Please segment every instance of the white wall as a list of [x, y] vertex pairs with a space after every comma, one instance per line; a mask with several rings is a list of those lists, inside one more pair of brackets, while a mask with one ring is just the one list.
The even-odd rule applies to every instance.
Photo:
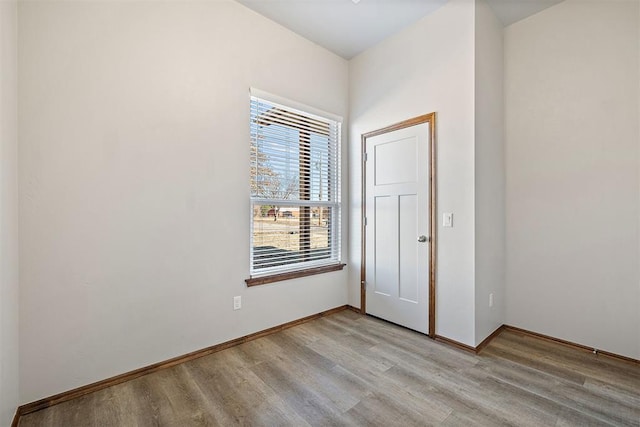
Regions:
[[568, 0], [509, 27], [505, 30], [505, 63], [507, 254], [507, 323], [545, 334], [631, 357], [640, 359], [640, 336], [639, 235], [638, 231], [639, 207], [639, 36], [638, 2]]
[[[475, 345], [474, 324], [474, 45], [474, 9], [472, 0], [452, 0], [438, 10], [406, 29], [353, 59], [350, 63], [350, 81], [349, 184], [352, 196], [349, 203], [350, 213], [350, 257], [349, 304], [360, 307], [360, 287], [359, 282], [361, 197], [360, 134], [410, 118], [435, 111], [437, 115], [438, 220], [437, 289], [436, 333], [469, 345]], [[454, 212], [454, 228], [442, 228], [440, 219], [443, 212]]]
[[[475, 345], [480, 344], [483, 340], [504, 323], [505, 289], [504, 271], [505, 267], [505, 204], [503, 117], [504, 113], [503, 90], [503, 26], [485, 0], [477, 0], [475, 10], [475, 233]], [[493, 293], [493, 307], [489, 306], [489, 295]]]
[[[21, 245], [21, 399], [24, 403], [347, 303], [347, 270], [247, 289], [244, 283], [249, 265], [248, 92], [250, 85], [339, 115], [347, 116], [347, 62], [232, 1], [198, 2], [21, 2], [19, 8], [19, 92]], [[232, 296], [243, 296], [243, 310], [232, 311]]]
[[9, 426], [19, 403], [18, 355], [19, 343], [18, 332], [19, 306], [18, 271], [18, 187], [17, 104], [17, 3], [13, 1], [0, 1], [0, 186], [0, 425]]

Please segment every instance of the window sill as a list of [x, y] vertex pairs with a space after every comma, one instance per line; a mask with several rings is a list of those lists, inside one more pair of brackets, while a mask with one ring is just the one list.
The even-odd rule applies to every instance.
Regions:
[[342, 270], [347, 264], [335, 264], [325, 266], [310, 268], [308, 269], [283, 273], [266, 276], [257, 277], [253, 277], [245, 280], [248, 287], [261, 285], [308, 276]]

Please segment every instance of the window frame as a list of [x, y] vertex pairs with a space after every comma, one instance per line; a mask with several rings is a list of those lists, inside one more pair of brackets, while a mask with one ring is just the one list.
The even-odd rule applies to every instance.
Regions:
[[[254, 103], [268, 104], [281, 111], [314, 121], [320, 120], [327, 123], [327, 127], [336, 126], [335, 138], [327, 134], [330, 151], [333, 147], [335, 159], [330, 162], [327, 158], [327, 174], [324, 180], [321, 173], [317, 184], [327, 188], [327, 201], [311, 199], [311, 170], [310, 161], [299, 163], [297, 167], [299, 186], [298, 197], [293, 199], [288, 198], [272, 198], [258, 197], [253, 188], [250, 195], [249, 278], [244, 281], [249, 286], [254, 286], [334, 271], [342, 270], [346, 264], [341, 262], [342, 252], [342, 240], [341, 161], [342, 118], [313, 108], [251, 87], [250, 94], [250, 111], [249, 118], [251, 149], [255, 143], [256, 156], [259, 149], [255, 128]], [[255, 262], [254, 229], [256, 206], [296, 206], [299, 210], [299, 247], [298, 251], [304, 260], [256, 269]], [[312, 259], [311, 252], [311, 210], [315, 207], [321, 210], [330, 209], [331, 216], [327, 231], [328, 235], [327, 244], [328, 258]], [[299, 127], [298, 144], [297, 150], [301, 160], [305, 155], [310, 160], [311, 152], [311, 132], [303, 127]], [[250, 183], [258, 176], [259, 159], [250, 159], [251, 170]]]

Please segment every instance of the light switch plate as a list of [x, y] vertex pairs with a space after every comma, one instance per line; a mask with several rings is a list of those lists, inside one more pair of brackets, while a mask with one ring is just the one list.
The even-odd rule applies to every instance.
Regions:
[[443, 227], [453, 227], [453, 213], [444, 213], [443, 216]]

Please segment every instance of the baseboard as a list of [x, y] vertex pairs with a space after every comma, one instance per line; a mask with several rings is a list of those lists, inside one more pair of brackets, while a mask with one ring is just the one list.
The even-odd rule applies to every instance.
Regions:
[[234, 346], [279, 332], [292, 327], [346, 310], [350, 306], [344, 305], [305, 317], [219, 344], [199, 350], [161, 362], [144, 367], [113, 377], [87, 385], [19, 406], [11, 427], [17, 427], [20, 417], [88, 394], [135, 379], [145, 375], [175, 366], [179, 364], [209, 355]]
[[435, 335], [435, 341], [441, 342], [451, 346], [465, 351], [470, 352], [475, 354], [477, 352], [476, 351], [475, 347], [470, 346], [454, 340], [443, 336], [437, 335]]
[[492, 333], [486, 338], [477, 346], [475, 348], [475, 352], [478, 353], [482, 351], [490, 342], [504, 331], [506, 327], [505, 325], [502, 325], [499, 327]]
[[504, 330], [508, 330], [552, 342], [561, 344], [578, 350], [596, 354], [635, 364], [640, 364], [640, 360], [610, 352], [605, 351], [573, 342], [561, 339], [513, 326], [507, 325], [503, 325]]
[[347, 309], [357, 313], [360, 314], [361, 314], [361, 309], [350, 305], [346, 305]]
[[567, 346], [580, 351], [592, 353], [627, 362], [640, 365], [640, 360], [598, 349], [569, 341], [546, 335], [510, 325], [503, 324], [498, 328], [477, 346], [473, 347], [442, 336], [436, 335], [435, 340], [445, 343], [468, 352], [472, 352], [477, 354], [481, 352], [490, 342], [504, 331], [510, 331]]
[[460, 349], [469, 352], [476, 354], [480, 353], [490, 342], [502, 332], [504, 331], [505, 327], [503, 324], [492, 333], [486, 338], [477, 346], [473, 347], [440, 335], [435, 335], [435, 340], [442, 342]]

